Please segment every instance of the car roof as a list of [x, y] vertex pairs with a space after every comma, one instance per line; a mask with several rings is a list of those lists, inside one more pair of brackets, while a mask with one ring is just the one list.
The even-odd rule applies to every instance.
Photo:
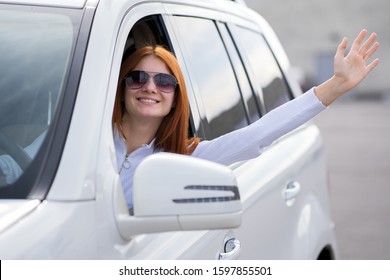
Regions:
[[96, 6], [99, 1], [100, 0], [0, 0], [0, 4], [4, 3], [5, 4], [27, 5], [40, 6], [53, 6], [58, 7], [77, 8], [84, 8], [87, 4], [88, 2], [88, 5]]
[[[100, 0], [0, 0], [0, 4], [12, 4], [21, 5], [44, 6], [64, 7], [68, 8], [83, 8], [86, 6], [95, 6], [95, 8]], [[226, 6], [227, 2], [236, 2], [243, 6], [247, 6], [244, 0], [229, 0], [229, 1], [226, 0], [224, 4], [225, 4]], [[113, 0], [108, 0], [111, 1]]]

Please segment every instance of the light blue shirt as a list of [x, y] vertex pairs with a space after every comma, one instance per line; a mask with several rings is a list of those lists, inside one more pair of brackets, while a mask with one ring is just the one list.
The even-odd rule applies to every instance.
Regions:
[[[255, 122], [248, 126], [226, 134], [212, 140], [206, 140], [199, 143], [192, 156], [205, 159], [227, 165], [240, 161], [254, 158], [260, 155], [264, 149], [277, 139], [308, 121], [326, 108], [318, 99], [314, 93], [313, 88], [299, 97], [276, 108]], [[114, 141], [116, 149], [117, 164], [124, 193], [129, 210], [133, 207], [133, 178], [134, 172], [139, 163], [146, 157], [154, 153], [154, 141], [148, 144], [145, 144], [128, 155], [124, 141], [119, 135], [118, 131], [114, 130]]]

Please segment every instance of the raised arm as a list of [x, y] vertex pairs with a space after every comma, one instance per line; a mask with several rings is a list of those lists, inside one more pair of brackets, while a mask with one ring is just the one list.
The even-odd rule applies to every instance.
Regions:
[[319, 100], [326, 106], [328, 106], [338, 98], [355, 87], [364, 80], [367, 75], [378, 65], [379, 59], [375, 59], [369, 64], [369, 60], [378, 48], [380, 44], [376, 41], [377, 35], [373, 32], [365, 42], [363, 42], [367, 34], [367, 30], [363, 29], [359, 34], [354, 41], [348, 54], [345, 57], [345, 52], [348, 42], [347, 38], [344, 38], [338, 47], [337, 51], [334, 58], [334, 74], [331, 78], [315, 88], [315, 93]]

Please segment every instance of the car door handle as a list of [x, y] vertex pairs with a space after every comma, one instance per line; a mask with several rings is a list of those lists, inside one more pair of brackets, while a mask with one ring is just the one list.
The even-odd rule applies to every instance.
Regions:
[[295, 181], [289, 181], [284, 191], [284, 199], [286, 202], [289, 201], [293, 200], [299, 193], [301, 189], [301, 187], [299, 183]]
[[224, 253], [220, 253], [219, 256], [219, 260], [231, 260], [238, 259], [241, 249], [241, 244], [239, 240], [235, 238], [233, 238], [228, 240], [227, 240], [224, 247]]

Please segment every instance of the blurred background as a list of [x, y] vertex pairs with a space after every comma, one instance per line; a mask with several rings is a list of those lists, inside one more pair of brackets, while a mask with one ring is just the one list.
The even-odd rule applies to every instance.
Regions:
[[292, 65], [297, 68], [297, 74], [301, 73], [305, 88], [326, 80], [333, 72], [333, 57], [337, 47], [345, 35], [349, 40], [349, 47], [361, 29], [365, 28], [370, 32], [376, 32], [381, 46], [376, 55], [381, 58], [381, 63], [375, 74], [370, 76], [356, 91], [360, 92], [381, 93], [390, 91], [389, 75], [390, 71], [390, 1], [386, 0], [298, 0], [294, 1], [278, 0], [246, 0], [247, 5], [258, 12], [270, 23], [285, 49]]
[[314, 120], [322, 131], [328, 162], [332, 209], [339, 245], [340, 259], [390, 259], [390, 14], [390, 0], [298, 0], [294, 1], [278, 0], [245, 0], [247, 5], [258, 12], [270, 23], [283, 45], [303, 88], [307, 89], [329, 78], [333, 73], [333, 57], [337, 47], [345, 35], [349, 40], [349, 47], [361, 29], [365, 28], [370, 32], [376, 32], [381, 46], [374, 57], [380, 57], [380, 64], [363, 83], [346, 96], [331, 106]]

